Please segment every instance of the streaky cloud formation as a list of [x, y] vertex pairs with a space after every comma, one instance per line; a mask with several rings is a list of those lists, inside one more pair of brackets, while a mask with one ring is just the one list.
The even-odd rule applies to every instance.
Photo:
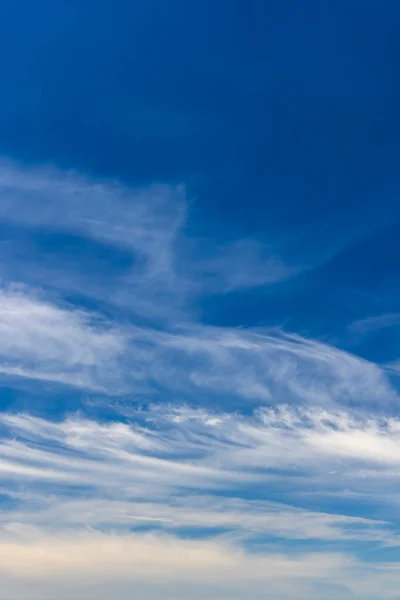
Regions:
[[[285, 407], [259, 412], [249, 418], [227, 414], [213, 415], [185, 408], [165, 410], [156, 406], [146, 414], [143, 425], [114, 422], [102, 423], [74, 418], [60, 423], [28, 416], [3, 413], [2, 424], [6, 429], [0, 449], [2, 475], [15, 483], [24, 481], [24, 493], [13, 493], [32, 508], [25, 517], [37, 519], [43, 525], [54, 513], [54, 523], [119, 526], [133, 526], [147, 520], [156, 526], [177, 529], [184, 527], [223, 528], [240, 531], [242, 536], [266, 533], [284, 538], [340, 540], [345, 539], [367, 539], [396, 544], [388, 523], [356, 517], [314, 512], [266, 500], [245, 499], [250, 489], [256, 498], [264, 482], [270, 489], [280, 483], [302, 486], [301, 477], [307, 476], [306, 486], [313, 481], [334, 491], [340, 490], [346, 480], [353, 480], [353, 490], [364, 489], [370, 479], [371, 488], [398, 465], [400, 458], [389, 453], [397, 444], [400, 427], [396, 420], [358, 422], [345, 414], [297, 412]], [[48, 483], [57, 487], [65, 499], [49, 494], [46, 515], [37, 510], [37, 486]], [[87, 491], [82, 499], [70, 497], [70, 484]], [[210, 491], [225, 490], [226, 497], [211, 496]], [[340, 469], [332, 470], [339, 457], [342, 464]], [[28, 484], [35, 495], [25, 497]], [[373, 452], [381, 444], [381, 453]], [[149, 495], [159, 502], [149, 502]]]
[[286, 401], [332, 404], [394, 402], [397, 396], [384, 369], [326, 344], [284, 333], [280, 331], [223, 329], [198, 325], [183, 324], [167, 331], [110, 322], [99, 314], [65, 304], [55, 305], [46, 300], [33, 290], [25, 287], [8, 287], [0, 291], [0, 370], [3, 374], [58, 382], [104, 392], [153, 393], [153, 398], [165, 388], [188, 397], [196, 390], [217, 394], [232, 394], [239, 398], [256, 402], [280, 402], [283, 394]]
[[[239, 327], [208, 323], [200, 313], [202, 297], [227, 298], [254, 288], [268, 288], [297, 276], [301, 268], [286, 264], [268, 245], [246, 236], [226, 245], [190, 233], [190, 206], [184, 186], [154, 185], [132, 188], [116, 181], [102, 181], [47, 167], [26, 167], [4, 160], [0, 170], [0, 228], [9, 241], [0, 247], [4, 260], [0, 293], [0, 373], [3, 386], [13, 389], [13, 400], [0, 412], [0, 473], [1, 483], [0, 598], [50, 600], [132, 598], [132, 592], [148, 600], [261, 599], [277, 599], [395, 598], [392, 591], [400, 582], [400, 564], [396, 557], [400, 543], [396, 506], [400, 477], [400, 426], [395, 365], [378, 364], [320, 339], [276, 326]], [[354, 333], [390, 326], [396, 319], [387, 317], [355, 320]]]
[[[293, 598], [302, 598], [306, 591], [317, 598], [319, 582], [323, 584], [328, 597], [334, 597], [338, 580], [345, 598], [363, 589], [372, 593], [381, 586], [382, 597], [391, 597], [389, 585], [398, 580], [400, 567], [395, 564], [365, 565], [348, 550], [346, 555], [339, 549], [344, 544], [365, 543], [386, 546], [400, 545], [390, 522], [303, 509], [271, 501], [246, 499], [250, 491], [258, 496], [264, 488], [285, 487], [287, 481], [304, 488], [327, 487], [334, 492], [345, 485], [373, 494], [377, 480], [383, 480], [399, 461], [385, 450], [395, 446], [400, 429], [397, 419], [359, 421], [345, 413], [298, 411], [286, 407], [264, 410], [249, 418], [230, 414], [213, 415], [197, 409], [155, 407], [143, 416], [146, 424], [113, 422], [101, 423], [76, 418], [55, 422], [24, 415], [2, 414], [3, 433], [0, 468], [9, 500], [0, 518], [2, 573], [13, 594], [28, 584], [34, 596], [64, 598], [84, 588], [89, 598], [96, 590], [104, 598], [116, 587], [124, 599], [133, 584], [152, 598], [162, 598], [164, 591], [184, 598], [188, 585], [195, 585], [200, 597], [205, 592], [242, 594], [249, 584], [255, 598], [261, 598], [267, 584], [274, 599], [284, 593]], [[318, 543], [299, 555], [290, 551], [289, 541]], [[383, 451], [375, 456], [370, 451], [381, 443]], [[341, 470], [331, 470], [340, 457]]]
[[351, 324], [350, 329], [352, 332], [360, 334], [360, 335], [365, 334], [386, 328], [400, 325], [400, 314], [394, 313], [384, 314], [376, 316], [372, 316], [367, 318], [358, 320]]
[[0, 600], [399, 600], [400, 578], [400, 274], [399, 163], [400, 112], [399, 2], [198, 1], [66, 2], [20, 0], [0, 3], [0, 49], [2, 60], [0, 117]]
[[[198, 294], [209, 293], [222, 293], [236, 289], [262, 285], [292, 276], [298, 269], [286, 265], [274, 254], [268, 255], [268, 249], [253, 240], [237, 240], [229, 249], [206, 246], [210, 258], [206, 260], [199, 254], [204, 248], [204, 240], [188, 239], [185, 229], [188, 205], [184, 186], [152, 185], [146, 188], [131, 189], [115, 181], [92, 181], [73, 172], [64, 173], [51, 168], [27, 169], [3, 160], [0, 166], [0, 191], [1, 197], [0, 218], [6, 222], [36, 232], [50, 230], [57, 232], [65, 232], [89, 239], [106, 247], [118, 247], [127, 265], [114, 282], [112, 291], [103, 281], [91, 281], [93, 273], [85, 272], [85, 278], [79, 273], [79, 264], [65, 263], [66, 273], [59, 272], [62, 263], [41, 262], [34, 267], [39, 269], [40, 280], [30, 273], [32, 265], [32, 242], [27, 250], [26, 266], [18, 264], [28, 282], [43, 284], [43, 279], [51, 280], [70, 291], [81, 291], [133, 309], [137, 314], [159, 319], [183, 317], [190, 308], [187, 302]], [[14, 262], [12, 243], [3, 248], [8, 261]]]
[[104, 391], [111, 386], [118, 391], [117, 363], [124, 350], [124, 337], [122, 333], [101, 323], [92, 322], [93, 316], [81, 310], [63, 309], [29, 293], [22, 287], [4, 289], [0, 291], [0, 352], [2, 357], [0, 367], [0, 371], [3, 375], [59, 382], [95, 390]]

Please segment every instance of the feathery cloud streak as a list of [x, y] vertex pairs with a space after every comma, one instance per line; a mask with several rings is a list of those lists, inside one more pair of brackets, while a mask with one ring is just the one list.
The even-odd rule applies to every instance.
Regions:
[[[94, 280], [89, 264], [85, 270], [86, 278], [79, 271], [83, 268], [78, 262], [64, 264], [64, 272], [59, 272], [62, 265], [40, 260], [33, 268], [31, 253], [36, 251], [29, 242], [21, 265], [21, 253], [11, 240], [1, 248], [9, 264], [19, 263], [11, 270], [3, 269], [5, 277], [11, 277], [13, 270], [18, 270], [24, 275], [24, 281], [36, 284], [50, 278], [55, 285], [68, 290], [80, 290], [132, 309], [138, 314], [160, 319], [181, 317], [191, 310], [189, 300], [202, 293], [223, 293], [235, 289], [263, 285], [292, 276], [298, 270], [284, 265], [275, 252], [269, 252], [262, 244], [249, 240], [237, 240], [226, 250], [208, 240], [207, 249], [210, 258], [204, 261], [204, 239], [189, 238], [185, 228], [187, 221], [188, 203], [184, 186], [154, 185], [139, 189], [131, 189], [117, 182], [94, 181], [71, 172], [65, 173], [49, 168], [24, 168], [4, 160], [0, 165], [0, 218], [5, 223], [35, 231], [67, 232], [90, 239], [105, 246], [116, 247], [125, 253], [128, 264], [125, 270], [113, 282], [114, 290], [102, 288], [101, 282]], [[39, 279], [33, 271], [39, 270]]]

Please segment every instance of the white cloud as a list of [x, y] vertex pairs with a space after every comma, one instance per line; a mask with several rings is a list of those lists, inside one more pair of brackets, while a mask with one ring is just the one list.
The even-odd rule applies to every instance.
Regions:
[[273, 404], [285, 402], [302, 402], [328, 406], [367, 403], [371, 405], [392, 403], [398, 399], [383, 368], [325, 344], [276, 331], [246, 330], [188, 325], [164, 331], [130, 325], [114, 325], [98, 315], [63, 304], [52, 303], [40, 293], [23, 286], [0, 289], [0, 374], [15, 378], [19, 377], [72, 385], [77, 387], [117, 394], [143, 394], [152, 399], [170, 397], [172, 393], [191, 402], [203, 394], [201, 402], [207, 404], [209, 395], [223, 407], [226, 398]]
[[400, 313], [389, 313], [365, 318], [356, 321], [351, 324], [349, 328], [351, 332], [356, 333], [362, 335], [382, 329], [400, 325]]
[[[56, 423], [24, 415], [3, 414], [0, 418], [8, 433], [0, 445], [0, 471], [6, 484], [5, 491], [21, 501], [21, 507], [3, 515], [1, 522], [13, 521], [50, 526], [57, 524], [128, 528], [146, 522], [152, 526], [165, 529], [198, 528], [205, 530], [220, 527], [246, 538], [262, 534], [285, 539], [344, 540], [375, 541], [391, 545], [400, 543], [389, 523], [357, 517], [313, 511], [264, 500], [249, 500], [241, 495], [251, 493], [257, 498], [265, 485], [272, 490], [277, 481], [282, 485], [295, 485], [301, 489], [300, 475], [308, 490], [315, 480], [328, 482], [332, 490], [340, 490], [345, 481], [355, 491], [365, 485], [366, 472], [380, 479], [375, 467], [391, 469], [397, 463], [384, 451], [387, 440], [393, 448], [398, 442], [400, 427], [398, 421], [358, 421], [344, 414], [293, 411], [287, 408], [261, 412], [258, 416], [212, 415], [202, 411], [156, 407], [145, 414], [147, 426], [70, 419]], [[376, 448], [382, 442], [383, 452], [372, 455], [369, 444]], [[17, 493], [15, 484], [24, 486], [25, 493]], [[71, 484], [75, 488], [74, 498], [68, 498]], [[360, 437], [365, 441], [361, 447], [358, 441]], [[225, 496], [216, 497], [217, 490]]]
[[[0, 470], [5, 478], [7, 473], [47, 480], [62, 481], [77, 485], [81, 485], [118, 490], [130, 489], [141, 483], [153, 484], [157, 487], [176, 488], [194, 488], [222, 486], [229, 487], [251, 480], [246, 474], [207, 465], [199, 461], [188, 461], [186, 457], [179, 459], [171, 446], [154, 438], [156, 433], [138, 432], [121, 423], [99, 425], [89, 421], [66, 421], [59, 424], [53, 424], [44, 420], [31, 417], [15, 416], [3, 414], [0, 420], [14, 431], [18, 439], [4, 442], [0, 447]], [[51, 451], [45, 445], [57, 442], [58, 449]], [[36, 439], [36, 446], [31, 446], [31, 439]]]
[[106, 534], [96, 531], [59, 531], [50, 535], [38, 529], [15, 528], [4, 534], [0, 546], [0, 598], [7, 600], [66, 600], [72, 597], [84, 600], [106, 600], [114, 596], [126, 600], [134, 594], [147, 600], [205, 600], [209, 598], [215, 600], [240, 599], [262, 600], [267, 592], [272, 600], [287, 598], [294, 600], [318, 599], [335, 600], [339, 594], [341, 598], [359, 598], [374, 600], [377, 593], [380, 598], [395, 598], [400, 580], [400, 567], [398, 563], [362, 563], [349, 554], [331, 552], [286, 554], [274, 552], [254, 553], [243, 551], [222, 540], [185, 540], [169, 535], [141, 534]]
[[156, 271], [158, 276], [170, 268], [169, 264], [171, 245], [185, 215], [184, 188], [159, 185], [150, 186], [146, 189], [129, 189], [116, 182], [103, 182], [89, 179], [72, 172], [62, 172], [55, 169], [41, 168], [24, 169], [14, 164], [2, 162], [0, 172], [0, 187], [2, 199], [0, 216], [10, 221], [34, 227], [46, 226], [60, 231], [65, 230], [76, 231], [102, 241], [130, 248], [141, 254], [150, 262], [149, 269]]
[[243, 540], [265, 536], [287, 540], [342, 541], [365, 541], [383, 543], [399, 543], [391, 533], [389, 523], [358, 517], [307, 510], [275, 502], [216, 496], [209, 494], [188, 496], [182, 493], [177, 497], [162, 496], [154, 501], [88, 497], [71, 499], [67, 497], [39, 494], [15, 493], [11, 496], [23, 503], [23, 510], [10, 511], [0, 516], [0, 523], [6, 532], [11, 524], [36, 526], [52, 531], [61, 524], [67, 528], [90, 527], [100, 530], [112, 529], [122, 531], [147, 526], [155, 530], [178, 531], [183, 529], [194, 532], [201, 529], [208, 537], [216, 527], [238, 540]]
[[[87, 274], [89, 293], [102, 296], [115, 303], [129, 304], [138, 313], [154, 316], [175, 311], [185, 297], [184, 289], [180, 297], [176, 292], [175, 262], [174, 246], [178, 232], [184, 222], [186, 207], [184, 188], [165, 185], [156, 185], [141, 189], [130, 189], [116, 182], [103, 182], [88, 179], [73, 172], [64, 172], [47, 168], [22, 168], [15, 164], [3, 161], [0, 167], [0, 217], [7, 222], [30, 228], [56, 232], [70, 232], [124, 249], [132, 255], [133, 264], [128, 273], [114, 282], [115, 290], [90, 285], [90, 266]], [[75, 270], [79, 271], [79, 264], [70, 265], [66, 275], [55, 273], [54, 284], [78, 291], [86, 289], [85, 281], [79, 276], [76, 280]], [[52, 272], [61, 266], [53, 268], [36, 257], [36, 262], [29, 268], [39, 269], [43, 285], [48, 283], [46, 276], [46, 266]], [[29, 272], [25, 269], [24, 273], [29, 279]]]
[[216, 392], [233, 394], [249, 399], [273, 403], [305, 401], [314, 404], [331, 404], [390, 403], [396, 400], [397, 396], [388, 379], [384, 370], [373, 364], [326, 344], [279, 332], [248, 330], [198, 326], [185, 328], [172, 333], [159, 335], [153, 339], [155, 350], [151, 363], [154, 367], [154, 376], [165, 385], [173, 385], [176, 392], [190, 384], [198, 388]]
[[224, 293], [235, 290], [262, 286], [288, 279], [299, 272], [299, 267], [289, 266], [270, 248], [254, 239], [240, 239], [229, 244], [224, 248], [212, 248], [211, 254], [209, 247], [203, 249], [205, 258], [199, 259], [196, 265], [197, 277], [201, 282], [201, 286], [214, 293]]
[[123, 334], [116, 328], [101, 322], [96, 322], [92, 316], [80, 310], [61, 308], [40, 299], [24, 288], [9, 288], [0, 290], [0, 373], [13, 377], [22, 377], [64, 383], [104, 392], [121, 389], [118, 361], [125, 351], [125, 340]]
[[[395, 447], [399, 444], [400, 426], [399, 420], [360, 417], [341, 411], [295, 409], [285, 406], [257, 411], [252, 416], [164, 406], [139, 411], [135, 423], [101, 422], [79, 418], [51, 421], [24, 414], [1, 414], [0, 468], [3, 482], [2, 494], [9, 497], [0, 516], [0, 598], [48, 598], [65, 600], [69, 597], [96, 599], [118, 593], [122, 600], [134, 591], [151, 600], [166, 598], [235, 598], [248, 597], [262, 600], [267, 585], [272, 598], [291, 597], [297, 600], [321, 597], [321, 585], [326, 599], [360, 594], [364, 599], [381, 585], [381, 598], [390, 598], [390, 587], [381, 583], [388, 566], [375, 561], [373, 565], [334, 551], [334, 544], [400, 545], [392, 522], [312, 510], [266, 500], [250, 500], [247, 495], [260, 497], [260, 490], [272, 490], [278, 479], [279, 488], [305, 485], [308, 490], [324, 481], [334, 492], [346, 487], [357, 492], [371, 475], [380, 484], [387, 470], [397, 469], [396, 487], [400, 473]], [[299, 546], [295, 554], [277, 550], [285, 540], [317, 544], [318, 552]], [[399, 566], [393, 565], [389, 573], [392, 584], [399, 582]], [[257, 554], [245, 549], [244, 540], [257, 540]], [[369, 574], [369, 588], [358, 581]], [[226, 533], [215, 537], [215, 528]], [[200, 529], [204, 540], [195, 539]], [[143, 526], [152, 532], [139, 533]]]
[[354, 560], [341, 554], [307, 554], [300, 556], [289, 556], [281, 554], [250, 554], [216, 540], [202, 541], [184, 540], [171, 536], [157, 536], [153, 534], [105, 534], [98, 532], [62, 533], [50, 536], [35, 530], [20, 530], [5, 537], [0, 544], [0, 599], [39, 599], [65, 600], [71, 596], [90, 600], [107, 599], [115, 595], [122, 599], [131, 598], [133, 593], [149, 600], [160, 600], [165, 598], [194, 599], [240, 597], [262, 599], [267, 585], [271, 598], [280, 598], [283, 591], [287, 597], [305, 599], [316, 582], [327, 586], [326, 598], [331, 598], [329, 587], [348, 570], [352, 574], [361, 569]]
[[[213, 415], [203, 411], [157, 407], [150, 413], [150, 417], [175, 439], [175, 428], [184, 430], [186, 444], [192, 443], [198, 451], [202, 450], [206, 456], [210, 453], [211, 440], [215, 440], [215, 460], [226, 467], [234, 465], [246, 469], [261, 470], [268, 473], [268, 469], [279, 467], [292, 469], [292, 476], [302, 472], [323, 474], [334, 469], [340, 486], [346, 477], [352, 478], [353, 485], [357, 485], [357, 475], [363, 479], [368, 471], [377, 475], [385, 473], [381, 470], [396, 468], [400, 461], [400, 420], [393, 418], [362, 417], [343, 411], [334, 412], [316, 407], [295, 409], [288, 406], [258, 409], [253, 417], [225, 414]], [[332, 484], [336, 478], [330, 477]], [[169, 430], [166, 425], [169, 421]]]

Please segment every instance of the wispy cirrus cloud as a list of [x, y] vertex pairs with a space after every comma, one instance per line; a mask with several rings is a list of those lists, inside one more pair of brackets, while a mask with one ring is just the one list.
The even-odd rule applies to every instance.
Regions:
[[[278, 485], [302, 488], [315, 484], [336, 491], [351, 483], [352, 490], [364, 490], [371, 478], [371, 490], [400, 464], [400, 456], [396, 458], [400, 426], [397, 420], [359, 420], [346, 413], [335, 414], [324, 411], [297, 411], [288, 407], [259, 411], [248, 417], [227, 413], [211, 414], [201, 410], [156, 406], [146, 412], [141, 411], [133, 423], [110, 422], [102, 423], [76, 418], [55, 422], [24, 415], [2, 414], [3, 436], [0, 446], [0, 473], [9, 486], [2, 491], [19, 501], [13, 511], [6, 513], [0, 521], [14, 521], [45, 526], [55, 524], [129, 528], [143, 524], [162, 529], [200, 528], [212, 531], [215, 527], [240, 534], [244, 538], [265, 535], [286, 539], [343, 540], [368, 540], [391, 545], [400, 543], [390, 523], [354, 516], [318, 512], [266, 500], [248, 500], [248, 494], [259, 497], [266, 485], [271, 492]], [[76, 489], [71, 499], [70, 485]]]
[[28, 378], [70, 385], [95, 391], [134, 396], [144, 394], [152, 400], [163, 398], [172, 393], [191, 402], [194, 394], [206, 394], [201, 401], [207, 403], [207, 396], [212, 395], [214, 402], [223, 403], [226, 397], [259, 403], [303, 402], [328, 405], [393, 403], [397, 397], [384, 369], [329, 345], [276, 331], [218, 328], [199, 325], [180, 325], [165, 331], [126, 323], [111, 322], [100, 314], [77, 308], [70, 304], [52, 302], [39, 291], [23, 286], [0, 289], [0, 371], [4, 376]]
[[15, 378], [19, 377], [71, 385], [96, 391], [121, 391], [122, 381], [119, 375], [120, 368], [118, 362], [125, 350], [126, 341], [122, 331], [104, 322], [96, 321], [94, 316], [82, 310], [57, 306], [41, 298], [30, 290], [20, 286], [0, 290], [0, 373], [4, 376]]
[[254, 239], [239, 239], [225, 247], [211, 247], [202, 248], [205, 258], [197, 259], [196, 266], [197, 276], [205, 288], [215, 293], [226, 293], [230, 291], [262, 286], [288, 279], [298, 273], [301, 269], [300, 267], [286, 264], [273, 249]]
[[[133, 586], [152, 600], [158, 600], [167, 596], [203, 598], [206, 591], [213, 598], [241, 597], [250, 588], [252, 597], [262, 599], [267, 584], [272, 597], [317, 598], [322, 585], [326, 598], [334, 598], [339, 589], [343, 597], [373, 597], [380, 585], [382, 598], [391, 598], [391, 586], [400, 580], [400, 566], [381, 562], [367, 563], [355, 557], [352, 545], [343, 553], [343, 544], [396, 545], [400, 544], [392, 522], [318, 511], [266, 500], [248, 498], [249, 494], [260, 496], [267, 487], [271, 491], [277, 478], [281, 487], [290, 479], [297, 486], [307, 473], [308, 485], [315, 483], [315, 475], [330, 480], [331, 489], [340, 489], [345, 474], [355, 490], [369, 469], [373, 478], [379, 477], [376, 467], [393, 469], [393, 459], [384, 453], [373, 457], [368, 444], [375, 439], [397, 441], [400, 426], [396, 420], [361, 420], [344, 413], [301, 411], [283, 407], [246, 416], [208, 413], [200, 410], [155, 406], [130, 423], [102, 422], [73, 417], [62, 421], [51, 421], [24, 414], [1, 414], [2, 436], [0, 447], [0, 466], [3, 482], [2, 499], [8, 498], [0, 517], [1, 545], [0, 583], [7, 586], [7, 597], [29, 598], [66, 598], [70, 595], [92, 598], [95, 591], [101, 599], [117, 589], [121, 598], [128, 598]], [[348, 436], [347, 451], [343, 453], [343, 440], [339, 436]], [[338, 458], [342, 469], [331, 471]], [[253, 550], [245, 544], [252, 540], [257, 543]], [[365, 445], [360, 447], [359, 436], [365, 436]], [[296, 553], [289, 547], [296, 540]]]
[[0, 519], [1, 526], [7, 528], [11, 524], [18, 526], [34, 526], [50, 531], [62, 524], [67, 531], [81, 526], [124, 532], [145, 527], [152, 530], [178, 533], [183, 530], [195, 532], [202, 530], [203, 536], [212, 537], [216, 531], [230, 533], [221, 537], [243, 541], [253, 539], [260, 540], [264, 535], [270, 539], [322, 541], [326, 542], [361, 541], [399, 545], [395, 535], [391, 537], [390, 523], [366, 518], [308, 510], [276, 502], [248, 500], [235, 497], [220, 497], [208, 494], [173, 497], [161, 496], [159, 500], [152, 502], [134, 498], [121, 500], [110, 497], [88, 497], [71, 499], [67, 496], [59, 498], [53, 495], [30, 494], [11, 492], [9, 496], [21, 504], [21, 509], [5, 513]]
[[[205, 293], [224, 293], [240, 288], [249, 288], [289, 278], [298, 270], [285, 264], [276, 252], [253, 240], [234, 240], [226, 249], [208, 239], [206, 259], [204, 240], [189, 236], [186, 230], [189, 207], [185, 186], [155, 185], [133, 189], [114, 181], [97, 181], [72, 172], [65, 172], [52, 168], [28, 168], [3, 160], [0, 164], [0, 221], [25, 229], [25, 235], [19, 235], [17, 245], [12, 238], [0, 244], [0, 250], [7, 261], [2, 270], [3, 277], [8, 278], [18, 273], [26, 283], [52, 285], [66, 291], [84, 292], [150, 318], [167, 319], [187, 318], [191, 312], [190, 299]], [[121, 271], [121, 258], [109, 256], [107, 260], [114, 260], [118, 276], [112, 275], [112, 290], [96, 277], [100, 265], [96, 263], [97, 269], [91, 269], [91, 263], [59, 259], [54, 262], [30, 239], [35, 231], [73, 234], [110, 248], [119, 248], [125, 255], [123, 260], [126, 264]]]
[[164, 338], [161, 345], [167, 348], [169, 353], [175, 352], [189, 360], [186, 366], [191, 381], [200, 387], [225, 389], [230, 392], [239, 392], [245, 397], [276, 402], [295, 400], [318, 404], [340, 403], [387, 402], [395, 400], [396, 393], [389, 381], [383, 368], [326, 344], [277, 331], [230, 329], [199, 326], [175, 333]]
[[[4, 161], [0, 166], [0, 191], [2, 199], [0, 217], [6, 222], [34, 230], [72, 233], [111, 247], [115, 246], [125, 251], [131, 258], [131, 264], [114, 283], [115, 288], [107, 291], [91, 281], [90, 265], [86, 265], [86, 275], [89, 294], [99, 295], [109, 301], [123, 304], [130, 303], [135, 297], [135, 312], [157, 317], [168, 305], [169, 311], [177, 310], [186, 296], [182, 288], [180, 294], [176, 294], [176, 283], [174, 245], [185, 218], [186, 206], [184, 187], [157, 185], [136, 189], [130, 189], [116, 182], [94, 181], [72, 172], [65, 173], [51, 168], [24, 168]], [[53, 282], [69, 290], [78, 289], [84, 282], [75, 272], [79, 272], [79, 261], [67, 264], [68, 272], [55, 277]], [[57, 260], [55, 266], [48, 262], [38, 266], [43, 283], [47, 270], [51, 272], [57, 269]], [[162, 300], [163, 308], [158, 304]]]
[[363, 335], [376, 331], [383, 329], [400, 325], [400, 313], [386, 313], [388, 314], [383, 314], [369, 317], [355, 321], [351, 324], [349, 328], [351, 332], [356, 334]]

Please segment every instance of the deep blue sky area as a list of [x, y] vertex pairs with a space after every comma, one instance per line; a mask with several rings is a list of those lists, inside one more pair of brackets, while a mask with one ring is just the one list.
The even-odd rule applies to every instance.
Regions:
[[320, 335], [332, 334], [332, 325], [344, 328], [353, 320], [398, 310], [399, 203], [400, 69], [400, 6], [396, 1], [269, 2], [155, 0], [128, 2], [43, 0], [39, 2], [3, 2], [0, 11], [1, 94], [0, 99], [0, 153], [27, 163], [49, 163], [102, 177], [118, 178], [130, 184], [185, 182], [194, 200], [188, 226], [198, 234], [229, 242], [239, 236], [251, 236], [271, 246], [284, 260], [309, 268], [293, 281], [214, 302], [212, 297], [203, 298], [201, 305], [204, 321], [234, 325], [291, 320], [294, 328]]

